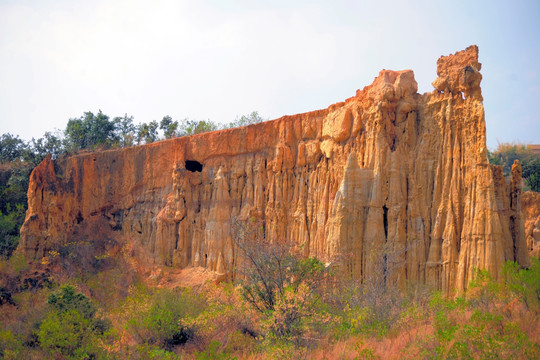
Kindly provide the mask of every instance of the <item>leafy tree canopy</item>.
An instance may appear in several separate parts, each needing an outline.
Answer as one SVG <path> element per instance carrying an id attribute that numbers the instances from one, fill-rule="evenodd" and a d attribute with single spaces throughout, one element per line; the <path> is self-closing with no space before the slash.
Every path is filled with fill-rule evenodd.
<path id="1" fill-rule="evenodd" d="M 143 139 L 146 144 L 154 142 L 158 140 L 158 124 L 155 120 L 148 123 L 142 123 L 138 128 L 138 139 L 137 143 L 140 144 Z"/>
<path id="2" fill-rule="evenodd" d="M 185 119 L 180 126 L 182 135 L 192 135 L 218 130 L 219 126 L 215 123 L 209 120 L 193 120 Z"/>
<path id="3" fill-rule="evenodd" d="M 133 116 L 129 116 L 125 113 L 124 117 L 115 117 L 113 120 L 116 126 L 116 136 L 120 141 L 120 147 L 126 147 L 134 145 L 134 143 L 136 136 L 136 132 L 137 128 L 133 121 Z"/>
<path id="4" fill-rule="evenodd" d="M 178 127 L 179 126 L 178 121 L 173 121 L 171 117 L 167 115 L 167 116 L 163 117 L 163 118 L 160 123 L 160 129 L 163 130 L 166 139 L 167 138 L 168 139 L 176 136 L 176 134 Z"/>
<path id="5" fill-rule="evenodd" d="M 17 136 L 8 133 L 4 134 L 0 137 L 0 162 L 4 163 L 19 160 L 21 159 L 24 151 L 28 145 L 21 139 Z"/>
<path id="6" fill-rule="evenodd" d="M 75 151 L 83 149 L 92 149 L 101 146 L 112 147 L 120 141 L 116 131 L 116 123 L 109 120 L 109 116 L 103 114 L 100 109 L 99 112 L 95 115 L 91 112 L 85 112 L 83 116 L 79 118 L 73 118 L 69 120 L 65 131 L 66 143 L 68 150 Z"/>
<path id="7" fill-rule="evenodd" d="M 228 124 L 228 128 L 233 128 L 238 127 L 245 126 L 258 123 L 265 121 L 265 119 L 261 117 L 257 111 L 252 111 L 250 114 L 241 116 L 236 118 L 234 121 Z"/>

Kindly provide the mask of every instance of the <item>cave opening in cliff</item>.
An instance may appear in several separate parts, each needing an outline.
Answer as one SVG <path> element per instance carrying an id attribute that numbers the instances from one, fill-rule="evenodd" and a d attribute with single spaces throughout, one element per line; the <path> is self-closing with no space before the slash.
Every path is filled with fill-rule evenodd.
<path id="1" fill-rule="evenodd" d="M 193 172 L 201 172 L 203 168 L 203 166 L 200 162 L 193 160 L 186 160 L 185 163 L 186 170 Z"/>
<path id="2" fill-rule="evenodd" d="M 388 209 L 385 204 L 383 207 L 383 224 L 385 236 L 385 240 L 387 240 L 388 236 Z"/>

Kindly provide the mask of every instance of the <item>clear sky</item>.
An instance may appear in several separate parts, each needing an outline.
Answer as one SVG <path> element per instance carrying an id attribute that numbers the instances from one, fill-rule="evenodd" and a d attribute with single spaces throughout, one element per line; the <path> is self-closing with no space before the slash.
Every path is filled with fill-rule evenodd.
<path id="1" fill-rule="evenodd" d="M 0 0 L 0 133 L 10 132 L 26 139 L 41 137 L 45 131 L 64 128 L 69 118 L 79 117 L 86 111 L 101 111 L 110 116 L 133 115 L 136 123 L 159 120 L 166 114 L 176 119 L 210 119 L 217 122 L 229 122 L 237 116 L 256 110 L 264 117 L 272 119 L 285 115 L 320 109 L 354 95 L 356 90 L 370 84 L 381 69 L 413 69 L 421 92 L 432 91 L 431 83 L 436 77 L 436 61 L 439 56 L 450 54 L 476 43 L 479 47 L 483 78 L 482 83 L 489 147 L 493 149 L 500 142 L 518 141 L 540 144 L 540 1 L 460 1 L 387 1 L 381 0 L 359 1 L 295 1 L 203 0 L 185 1 L 93 0 L 89 1 L 59 0 Z"/>

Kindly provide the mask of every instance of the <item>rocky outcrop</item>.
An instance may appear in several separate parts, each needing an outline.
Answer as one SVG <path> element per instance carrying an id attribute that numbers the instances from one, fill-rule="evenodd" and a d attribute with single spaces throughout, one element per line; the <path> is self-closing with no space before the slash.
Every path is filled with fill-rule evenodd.
<path id="1" fill-rule="evenodd" d="M 50 250 L 79 236 L 90 223 L 111 229 L 114 237 L 139 245 L 138 257 L 152 263 L 182 267 L 204 267 L 220 273 L 229 273 L 233 268 L 236 257 L 231 231 L 232 219 L 260 219 L 264 225 L 264 236 L 270 240 L 291 239 L 308 255 L 328 259 L 342 254 L 343 271 L 361 280 L 378 270 L 369 265 L 374 257 L 384 257 L 384 261 L 394 261 L 395 269 L 387 283 L 403 285 L 407 281 L 431 284 L 448 292 L 464 290 L 477 267 L 487 269 L 497 278 L 504 261 L 515 260 L 526 266 L 527 261 L 523 222 L 519 216 L 520 172 L 516 170 L 511 185 L 505 182 L 500 168 L 488 165 L 485 124 L 480 85 L 481 77 L 477 46 L 465 50 L 439 59 L 433 93 L 419 95 L 413 71 L 381 71 L 375 81 L 351 98 L 322 110 L 282 118 L 249 126 L 163 141 L 143 146 L 78 155 L 56 161 L 47 158 L 32 173 L 29 191 L 29 208 L 22 232 L 20 249 L 30 257 L 40 259 Z"/>
<path id="2" fill-rule="evenodd" d="M 525 237 L 528 251 L 530 255 L 540 259 L 540 193 L 531 191 L 527 191 L 522 194 L 521 199 L 521 204 L 525 226 Z"/>

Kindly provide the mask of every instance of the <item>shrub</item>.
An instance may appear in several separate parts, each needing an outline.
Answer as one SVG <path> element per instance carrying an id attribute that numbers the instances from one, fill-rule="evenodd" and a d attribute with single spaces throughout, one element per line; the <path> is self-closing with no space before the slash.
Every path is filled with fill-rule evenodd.
<path id="1" fill-rule="evenodd" d="M 512 308 L 509 301 L 512 294 L 507 293 L 508 285 L 519 282 L 507 280 L 506 284 L 495 282 L 486 270 L 477 270 L 475 280 L 470 283 L 466 298 L 451 299 L 443 297 L 440 293 L 436 293 L 432 298 L 430 306 L 434 313 L 435 338 L 437 342 L 436 353 L 441 358 L 485 359 L 511 359 L 515 358 L 534 359 L 540 355 L 538 344 L 534 344 L 516 322 L 512 320 Z M 519 278 L 520 273 L 513 264 L 507 264 L 505 268 L 506 273 Z"/>
<path id="2" fill-rule="evenodd" d="M 92 319 L 96 312 L 96 308 L 86 296 L 80 293 L 77 293 L 72 285 L 63 285 L 58 292 L 53 293 L 48 297 L 47 302 L 49 304 L 59 313 L 63 313 L 71 310 L 75 310 L 81 314 L 86 319 Z"/>
<path id="3" fill-rule="evenodd" d="M 193 329 L 196 333 L 197 345 L 207 347 L 211 341 L 218 341 L 226 346 L 227 350 L 233 351 L 240 350 L 245 350 L 255 346 L 255 341 L 258 337 L 261 331 L 259 326 L 261 314 L 257 312 L 243 299 L 239 288 L 229 284 L 219 284 L 205 287 L 205 294 L 207 303 L 205 309 L 199 315 L 192 317 L 186 317 L 184 320 L 185 325 Z"/>
<path id="4" fill-rule="evenodd" d="M 0 359 L 15 359 L 20 358 L 19 354 L 22 348 L 22 344 L 15 338 L 11 331 L 4 330 L 0 329 Z"/>
<path id="5" fill-rule="evenodd" d="M 531 266 L 527 269 L 521 269 L 517 263 L 513 262 L 507 262 L 503 268 L 503 274 L 505 275 L 506 283 L 505 283 L 510 292 L 524 302 L 527 307 L 536 314 L 540 314 L 540 259 L 531 258 Z"/>
<path id="6" fill-rule="evenodd" d="M 233 360 L 238 358 L 232 356 L 228 351 L 222 349 L 222 344 L 218 341 L 212 341 L 204 351 L 200 352 L 196 352 L 195 357 L 198 360 Z"/>
<path id="7" fill-rule="evenodd" d="M 267 318 L 266 325 L 267 335 L 279 339 L 292 339 L 297 340 L 307 330 L 304 321 L 317 315 L 314 310 L 320 299 L 320 289 L 330 275 L 323 263 L 315 258 L 305 258 L 299 252 L 295 252 L 293 244 L 289 242 L 270 242 L 262 236 L 259 224 L 253 221 L 243 222 L 236 221 L 233 225 L 234 233 L 234 243 L 239 251 L 237 273 L 243 297 L 255 309 Z"/>
<path id="8" fill-rule="evenodd" d="M 532 343 L 524 332 L 514 323 L 506 321 L 503 315 L 495 312 L 476 310 L 471 315 L 453 308 L 443 312 L 437 312 L 435 321 L 436 335 L 439 344 L 436 349 L 437 354 L 442 358 L 485 359 L 511 359 L 515 358 L 534 359 L 540 354 L 538 346 Z"/>
<path id="9" fill-rule="evenodd" d="M 13 209 L 9 203 L 6 205 L 6 214 L 3 214 L 0 210 L 0 259 L 8 259 L 12 254 L 16 248 L 19 242 L 19 231 L 24 220 L 26 209 L 26 205 L 22 204 L 17 204 Z"/>
<path id="10" fill-rule="evenodd" d="M 146 360 L 180 360 L 181 356 L 174 353 L 175 352 L 168 351 L 158 347 L 146 344 L 142 344 L 137 349 L 137 359 Z"/>
<path id="11" fill-rule="evenodd" d="M 50 355 L 55 357 L 60 356 L 71 359 L 105 358 L 106 352 L 98 346 L 104 340 L 103 335 L 110 326 L 109 321 L 95 318 L 96 308 L 86 296 L 76 292 L 74 287 L 70 285 L 64 285 L 56 292 L 49 295 L 47 302 L 51 308 L 46 317 L 40 325 L 37 333 L 40 346 Z"/>
<path id="12" fill-rule="evenodd" d="M 500 283 L 494 281 L 492 277 L 488 271 L 483 269 L 477 269 L 476 268 L 473 279 L 469 284 L 467 292 L 467 297 L 473 307 L 488 311 L 492 310 L 495 306 L 503 298 L 503 289 Z"/>
<path id="13" fill-rule="evenodd" d="M 190 289 L 159 289 L 152 291 L 141 284 L 131 289 L 131 295 L 124 301 L 123 310 L 127 319 L 126 323 L 128 329 L 136 338 L 138 342 L 158 346 L 163 349 L 170 350 L 177 345 L 182 345 L 194 337 L 194 329 L 186 325 L 184 319 L 197 316 L 205 309 L 205 299 Z"/>
<path id="14" fill-rule="evenodd" d="M 71 359 L 86 358 L 92 355 L 95 356 L 100 352 L 93 345 L 95 338 L 91 324 L 91 321 L 78 311 L 74 309 L 69 310 L 61 313 L 51 311 L 42 323 L 39 329 L 38 336 L 41 347 L 45 350 L 52 356 L 56 356 L 61 355 Z"/>

